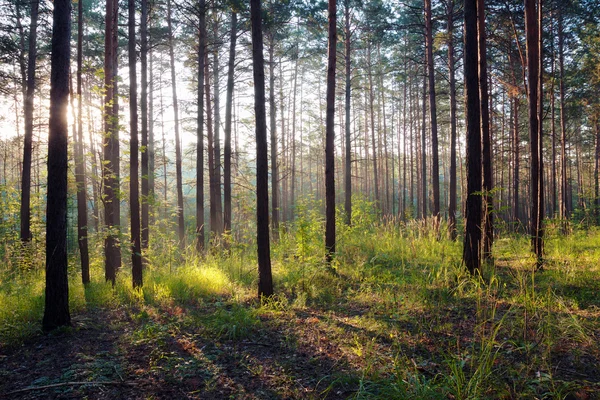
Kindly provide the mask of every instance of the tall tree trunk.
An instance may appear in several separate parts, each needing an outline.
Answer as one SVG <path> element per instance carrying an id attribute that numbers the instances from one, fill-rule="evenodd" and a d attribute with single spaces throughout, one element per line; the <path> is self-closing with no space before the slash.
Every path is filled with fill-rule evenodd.
<path id="1" fill-rule="evenodd" d="M 421 138 L 421 176 L 420 183 L 421 187 L 422 217 L 424 220 L 427 218 L 428 202 L 427 177 L 427 166 L 426 159 L 427 161 L 426 140 L 426 114 L 427 108 L 426 104 L 427 100 L 427 78 L 426 67 L 425 69 L 423 79 L 422 106 L 422 115 Z"/>
<path id="2" fill-rule="evenodd" d="M 68 295 L 67 252 L 67 213 L 68 131 L 67 112 L 69 88 L 70 47 L 71 25 L 71 2 L 67 0 L 54 0 L 51 54 L 50 111 L 48 147 L 48 180 L 46 230 L 46 269 L 45 306 L 42 324 L 44 330 L 49 331 L 61 326 L 70 325 L 70 319 Z"/>
<path id="3" fill-rule="evenodd" d="M 560 113 L 561 145 L 561 190 L 560 213 L 560 217 L 563 221 L 563 232 L 567 231 L 568 220 L 569 216 L 569 201 L 568 193 L 569 189 L 567 171 L 567 166 L 568 162 L 566 148 L 567 150 L 565 101 L 564 70 L 564 42 L 563 19 L 563 11 L 559 8 L 558 34 L 559 50 L 559 76 L 560 82 L 559 91 Z"/>
<path id="4" fill-rule="evenodd" d="M 231 232 L 231 138 L 232 116 L 233 95 L 234 85 L 235 53 L 237 34 L 237 13 L 232 10 L 231 17 L 231 21 L 230 44 L 228 66 L 225 122 L 224 161 L 224 232 Z"/>
<path id="5" fill-rule="evenodd" d="M 257 247 L 259 278 L 258 283 L 258 298 L 273 296 L 273 288 L 271 268 L 269 230 L 268 189 L 268 156 L 265 101 L 265 87 L 261 6 L 261 0 L 250 0 L 252 37 L 253 73 L 254 82 L 255 104 L 257 164 Z"/>
<path id="6" fill-rule="evenodd" d="M 594 178 L 594 214 L 595 224 L 598 225 L 600 224 L 600 187 L 599 183 L 600 161 L 600 123 L 597 115 L 594 122 L 596 149 L 595 147 Z"/>
<path id="7" fill-rule="evenodd" d="M 30 194 L 31 196 L 31 172 L 33 143 L 33 119 L 34 103 L 35 79 L 37 51 L 37 30 L 38 20 L 39 0 L 33 0 L 30 4 L 30 27 L 29 34 L 26 88 L 24 99 L 24 120 L 25 124 L 21 192 L 21 201 L 20 220 L 21 224 L 20 237 L 23 242 L 29 242 L 32 237 L 30 225 L 31 221 Z"/>
<path id="8" fill-rule="evenodd" d="M 279 183 L 277 153 L 276 117 L 275 94 L 274 56 L 274 35 L 271 31 L 268 36 L 269 38 L 269 46 L 268 50 L 269 58 L 269 86 L 270 130 L 271 170 L 271 199 L 272 203 L 271 208 L 272 217 L 271 221 L 273 238 L 278 238 L 279 222 Z"/>
<path id="9" fill-rule="evenodd" d="M 352 161 L 351 144 L 350 116 L 351 106 L 351 47 L 350 14 L 350 0 L 344 0 L 345 10 L 345 85 L 345 202 L 346 224 L 351 226 L 352 208 L 352 188 L 351 165 Z"/>
<path id="10" fill-rule="evenodd" d="M 482 148 L 484 205 L 483 224 L 483 246 L 482 255 L 485 260 L 490 260 L 492 257 L 493 235 L 493 198 L 492 194 L 493 184 L 492 157 L 490 125 L 490 112 L 488 86 L 485 21 L 485 11 L 484 0 L 478 0 L 478 40 L 479 62 L 479 88 L 480 92 L 481 116 Z"/>
<path id="11" fill-rule="evenodd" d="M 205 212 L 204 201 L 204 88 L 206 33 L 206 7 L 205 0 L 199 0 L 199 27 L 198 36 L 199 40 L 198 51 L 198 63 L 197 96 L 198 105 L 197 116 L 197 148 L 196 171 L 196 196 L 197 200 L 196 205 L 196 234 L 197 238 L 196 245 L 196 250 L 201 253 L 204 249 L 205 243 L 205 221 L 204 216 Z"/>
<path id="12" fill-rule="evenodd" d="M 449 176 L 450 174 L 449 191 L 448 228 L 451 240 L 456 240 L 457 236 L 456 219 L 457 197 L 457 183 L 456 160 L 457 156 L 456 149 L 457 134 L 456 115 L 457 110 L 456 91 L 455 63 L 454 46 L 454 0 L 448 0 L 447 10 L 448 22 L 448 48 L 450 103 L 450 167 Z"/>
<path id="13" fill-rule="evenodd" d="M 173 97 L 174 126 L 175 136 L 176 164 L 176 179 L 177 201 L 177 211 L 178 229 L 179 245 L 182 250 L 185 246 L 185 231 L 184 208 L 182 181 L 182 155 L 179 128 L 179 108 L 177 94 L 176 75 L 174 53 L 174 41 L 172 23 L 172 11 L 171 0 L 167 0 L 167 17 L 168 37 L 171 77 L 171 82 Z"/>
<path id="14" fill-rule="evenodd" d="M 425 0 L 425 16 L 426 38 L 426 60 L 429 84 L 429 100 L 430 106 L 429 108 L 430 114 L 432 156 L 432 181 L 433 203 L 433 223 L 436 230 L 438 229 L 441 217 L 440 212 L 439 165 L 438 139 L 437 124 L 437 114 L 435 84 L 435 77 L 433 53 L 433 44 L 431 0 Z"/>
<path id="15" fill-rule="evenodd" d="M 77 132 L 74 132 L 74 137 L 77 137 L 75 148 L 76 155 L 75 156 L 76 163 L 75 167 L 77 188 L 78 232 L 78 244 L 80 252 L 82 276 L 82 283 L 86 286 L 90 281 L 88 240 L 87 198 L 83 133 L 83 125 L 82 76 L 83 40 L 83 7 L 82 2 L 78 2 L 78 24 L 77 47 L 77 98 L 78 102 L 77 107 Z"/>
<path id="16" fill-rule="evenodd" d="M 139 166 L 138 121 L 137 97 L 136 48 L 136 41 L 135 0 L 128 0 L 128 45 L 129 79 L 130 83 L 129 87 L 130 119 L 130 195 L 131 241 L 132 271 L 132 281 L 134 289 L 143 285 L 142 268 L 140 220 L 139 183 Z"/>
<path id="17" fill-rule="evenodd" d="M 520 177 L 519 173 L 520 167 L 520 148 L 519 117 L 518 119 L 519 111 L 519 100 L 517 94 L 513 100 L 513 140 L 514 152 L 513 175 L 513 183 L 514 187 L 513 202 L 514 222 L 516 222 L 518 227 L 521 223 L 521 218 L 519 210 L 520 196 L 519 198 L 520 184 Z"/>
<path id="18" fill-rule="evenodd" d="M 530 232 L 532 239 L 532 250 L 537 258 L 537 268 L 541 267 L 542 259 L 542 238 L 540 212 L 540 208 L 544 205 L 539 203 L 543 193 L 540 192 L 542 176 L 540 147 L 539 124 L 538 105 L 542 102 L 539 97 L 540 71 L 540 58 L 539 35 L 536 5 L 536 0 L 525 0 L 525 19 L 527 54 L 528 84 L 528 102 L 531 167 L 530 166 L 531 178 L 531 184 L 530 188 L 531 200 L 531 215 Z"/>
<path id="19" fill-rule="evenodd" d="M 150 197 L 149 186 L 149 154 L 148 131 L 148 62 L 147 58 L 148 52 L 148 31 L 147 27 L 148 19 L 148 0 L 141 0 L 141 19 L 140 24 L 141 46 L 140 52 L 141 60 L 141 96 L 140 101 L 141 123 L 141 144 L 142 148 L 141 161 L 141 238 L 141 246 L 144 250 L 148 248 L 149 240 L 149 201 Z"/>
<path id="20" fill-rule="evenodd" d="M 326 229 L 325 240 L 326 258 L 329 263 L 335 253 L 336 240 L 335 213 L 335 150 L 334 146 L 335 134 L 334 118 L 335 108 L 335 85 L 337 30 L 336 21 L 336 0 L 329 0 L 328 7 L 328 56 L 327 79 L 327 88 L 326 99 L 327 103 L 326 114 L 326 135 L 325 158 L 326 207 Z"/>
<path id="21" fill-rule="evenodd" d="M 215 228 L 215 232 L 218 237 L 223 233 L 223 215 L 221 191 L 221 165 L 220 142 L 220 91 L 219 82 L 220 78 L 219 55 L 219 36 L 218 29 L 219 25 L 218 12 L 214 11 L 213 38 L 214 42 L 213 57 L 213 82 L 214 92 L 213 96 L 214 100 L 214 150 L 214 183 L 215 209 L 216 224 Z"/>
<path id="22" fill-rule="evenodd" d="M 294 220 L 296 191 L 296 116 L 297 90 L 298 62 L 299 64 L 298 55 L 298 48 L 296 44 L 295 64 L 294 69 L 293 98 L 292 113 L 291 147 L 292 158 L 291 163 L 291 176 L 290 199 L 290 205 L 291 219 Z"/>
<path id="23" fill-rule="evenodd" d="M 375 197 L 376 207 L 377 209 L 381 209 L 378 183 L 379 179 L 377 157 L 377 150 L 375 138 L 374 104 L 374 93 L 372 77 L 371 47 L 369 43 L 367 51 L 368 76 L 369 92 L 369 103 L 370 125 L 371 133 L 372 151 L 373 173 L 374 181 L 373 179 Z"/>
<path id="24" fill-rule="evenodd" d="M 103 195 L 105 207 L 105 223 L 108 230 L 105 240 L 105 279 L 114 285 L 116 280 L 116 273 L 121 264 L 121 253 L 118 241 L 120 227 L 119 176 L 119 140 L 117 86 L 117 49 L 118 45 L 116 38 L 118 11 L 118 5 L 116 0 L 107 0 L 106 5 L 105 61 L 105 80 L 104 125 L 103 147 L 104 151 L 103 170 Z"/>
<path id="25" fill-rule="evenodd" d="M 215 168 L 214 136 L 213 123 L 213 112 L 211 99 L 209 61 L 207 52 L 205 53 L 204 70 L 205 96 L 206 104 L 207 143 L 209 182 L 209 206 L 210 224 L 211 240 L 217 236 L 218 232 L 217 201 L 217 194 L 216 187 L 218 183 L 216 179 Z"/>
<path id="26" fill-rule="evenodd" d="M 464 5 L 464 64 L 467 138 L 466 139 L 467 196 L 465 208 L 465 234 L 463 252 L 463 262 L 471 274 L 479 273 L 481 264 L 481 243 L 482 201 L 480 193 L 482 189 L 481 135 L 480 106 L 478 76 L 478 48 L 477 25 L 477 0 L 465 0 Z"/>

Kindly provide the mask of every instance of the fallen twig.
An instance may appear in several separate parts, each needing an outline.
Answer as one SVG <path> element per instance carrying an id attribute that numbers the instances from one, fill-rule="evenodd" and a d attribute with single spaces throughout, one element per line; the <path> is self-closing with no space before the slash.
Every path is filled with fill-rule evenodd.
<path id="1" fill-rule="evenodd" d="M 8 396 L 14 394 L 21 393 L 29 391 L 38 390 L 68 386 L 94 385 L 124 385 L 135 386 L 137 383 L 130 382 L 108 381 L 91 381 L 89 382 L 83 381 L 79 382 L 67 382 L 45 385 L 41 386 L 29 387 L 5 393 L 0 393 L 0 396 Z"/>

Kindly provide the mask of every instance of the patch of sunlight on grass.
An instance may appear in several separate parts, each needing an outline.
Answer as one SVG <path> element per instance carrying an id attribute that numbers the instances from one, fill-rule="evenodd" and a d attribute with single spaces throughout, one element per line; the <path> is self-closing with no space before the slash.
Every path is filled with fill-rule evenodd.
<path id="1" fill-rule="evenodd" d="M 12 344 L 17 343 L 39 331 L 44 305 L 44 281 L 41 273 L 24 277 L 14 277 L 13 282 L 3 282 L 0 286 L 0 343 L 5 344 Z"/>
<path id="2" fill-rule="evenodd" d="M 225 272 L 221 269 L 211 266 L 188 266 L 186 265 L 172 274 L 164 273 L 155 273 L 148 281 L 154 281 L 154 285 L 163 288 L 160 291 L 152 289 L 146 293 L 153 301 L 164 302 L 168 293 L 176 302 L 185 303 L 192 303 L 203 297 L 210 296 L 226 295 L 231 293 L 234 288 L 234 286 Z"/>

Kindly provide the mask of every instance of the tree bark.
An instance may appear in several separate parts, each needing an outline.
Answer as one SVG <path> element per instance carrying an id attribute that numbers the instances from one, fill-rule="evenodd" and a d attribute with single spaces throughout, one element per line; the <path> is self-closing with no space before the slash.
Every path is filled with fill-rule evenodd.
<path id="1" fill-rule="evenodd" d="M 345 8 L 345 70 L 346 74 L 345 79 L 345 202 L 346 224 L 350 226 L 352 219 L 352 186 L 351 167 L 352 163 L 350 118 L 351 106 L 351 48 L 350 15 L 350 0 L 344 0 Z"/>
<path id="2" fill-rule="evenodd" d="M 36 61 L 37 55 L 37 30 L 38 20 L 39 0 L 33 0 L 30 4 L 31 9 L 30 14 L 30 28 L 29 33 L 26 89 L 24 99 L 24 121 L 25 125 L 21 190 L 20 219 L 21 224 L 20 237 L 22 242 L 29 242 L 32 237 L 30 223 L 31 225 L 31 210 L 30 206 L 31 186 L 31 174 L 33 143 L 33 121 Z"/>
<path id="3" fill-rule="evenodd" d="M 175 136 L 176 164 L 176 179 L 177 201 L 177 211 L 178 229 L 179 245 L 182 250 L 185 246 L 185 231 L 184 208 L 182 181 L 182 155 L 179 128 L 179 109 L 176 84 L 176 77 L 174 53 L 174 43 L 172 23 L 172 13 L 171 0 L 167 0 L 167 16 L 168 38 L 169 55 L 170 59 L 171 82 L 173 97 L 174 126 Z"/>
<path id="4" fill-rule="evenodd" d="M 129 19 L 128 28 L 128 50 L 129 72 L 130 133 L 130 201 L 131 235 L 132 277 L 133 288 L 141 287 L 143 283 L 142 271 L 140 210 L 139 191 L 139 165 L 138 122 L 137 92 L 136 53 L 136 41 L 135 0 L 128 0 L 128 15 Z"/>
<path id="5" fill-rule="evenodd" d="M 223 215 L 221 191 L 221 165 L 220 142 L 220 91 L 219 82 L 220 78 L 219 55 L 219 38 L 218 29 L 219 25 L 218 14 L 215 10 L 214 16 L 213 33 L 213 82 L 214 92 L 213 96 L 214 100 L 214 148 L 214 176 L 215 216 L 216 220 L 215 233 L 219 237 L 223 231 Z"/>
<path id="6" fill-rule="evenodd" d="M 234 83 L 235 54 L 237 35 L 237 13 L 232 10 L 231 17 L 230 47 L 229 52 L 226 102 L 224 150 L 224 216 L 223 220 L 224 230 L 227 233 L 231 231 L 231 141 L 232 115 Z"/>
<path id="7" fill-rule="evenodd" d="M 88 236 L 87 200 L 83 132 L 83 123 L 82 74 L 83 42 L 83 7 L 82 2 L 78 2 L 78 24 L 77 47 L 77 98 L 78 102 L 77 107 L 77 132 L 73 132 L 78 138 L 75 145 L 76 159 L 75 171 L 77 187 L 78 233 L 78 244 L 80 252 L 82 276 L 82 283 L 85 285 L 90 282 Z"/>
<path id="8" fill-rule="evenodd" d="M 204 201 L 204 88 L 206 33 L 206 7 L 205 0 L 199 0 L 199 29 L 198 34 L 199 38 L 198 53 L 198 63 L 197 96 L 198 105 L 197 116 L 197 133 L 196 188 L 196 249 L 199 253 L 204 250 L 205 242 L 205 220 L 204 216 L 205 212 Z"/>
<path id="9" fill-rule="evenodd" d="M 258 298 L 269 297 L 273 295 L 273 288 L 271 268 L 269 230 L 268 189 L 268 153 L 266 129 L 265 88 L 262 27 L 261 0 L 250 0 L 252 37 L 253 72 L 255 101 L 256 137 L 257 161 L 256 160 L 257 176 L 257 250 L 259 275 L 258 286 Z"/>
<path id="10" fill-rule="evenodd" d="M 540 49 L 539 22 L 537 18 L 536 0 L 525 0 L 525 13 L 528 80 L 528 101 L 529 123 L 531 175 L 530 195 L 531 201 L 531 212 L 530 231 L 532 243 L 532 249 L 537 259 L 536 264 L 539 269 L 542 265 L 543 239 L 541 225 L 542 221 L 543 203 L 539 201 L 544 197 L 541 189 L 542 175 L 540 147 L 541 141 L 540 133 L 539 106 L 541 106 L 540 89 Z"/>
<path id="11" fill-rule="evenodd" d="M 475 274 L 480 271 L 481 259 L 481 244 L 482 200 L 480 195 L 482 187 L 481 138 L 480 106 L 478 76 L 478 49 L 477 26 L 477 0 L 465 0 L 464 5 L 464 66 L 466 113 L 466 125 L 467 135 L 466 140 L 467 196 L 465 208 L 465 234 L 463 250 L 463 262 L 470 273 Z"/>
<path id="12" fill-rule="evenodd" d="M 141 158 L 141 247 L 144 250 L 148 248 L 149 240 L 149 202 L 150 198 L 149 183 L 149 154 L 148 131 L 148 63 L 147 57 L 148 53 L 148 31 L 147 27 L 148 21 L 148 0 L 141 0 L 141 18 L 140 25 L 141 47 L 140 51 L 141 61 L 141 96 L 140 101 L 141 123 L 141 145 L 142 147 Z"/>
<path id="13" fill-rule="evenodd" d="M 269 38 L 269 46 L 268 50 L 269 58 L 269 87 L 270 131 L 271 181 L 271 202 L 272 200 L 271 209 L 272 217 L 271 221 L 273 238 L 275 239 L 278 237 L 279 223 L 279 179 L 277 155 L 276 115 L 275 96 L 274 54 L 274 35 L 271 31 L 268 36 Z"/>
<path id="14" fill-rule="evenodd" d="M 327 78 L 327 88 L 326 99 L 327 103 L 326 114 L 326 132 L 325 165 L 326 201 L 326 230 L 325 239 L 326 259 L 330 263 L 335 252 L 336 240 L 335 213 L 335 150 L 334 146 L 335 134 L 334 118 L 335 108 L 335 87 L 336 53 L 337 37 L 336 14 L 336 0 L 329 0 L 328 7 L 328 55 Z"/>
<path id="15" fill-rule="evenodd" d="M 433 56 L 433 44 L 431 0 L 425 0 L 425 16 L 426 38 L 426 60 L 429 84 L 429 102 L 432 154 L 432 170 L 433 214 L 433 222 L 435 230 L 439 229 L 440 217 L 440 199 L 439 176 L 439 155 L 438 148 L 437 115 L 435 81 L 434 61 Z"/>
<path id="16" fill-rule="evenodd" d="M 456 114 L 457 110 L 456 91 L 455 63 L 454 46 L 454 0 L 448 0 L 447 10 L 448 22 L 448 52 L 450 103 L 450 169 L 449 173 L 450 177 L 449 188 L 448 228 L 451 240 L 456 240 L 457 236 L 456 219 L 457 197 L 457 174 L 456 170 L 457 166 L 456 160 L 457 156 L 456 149 L 457 133 Z"/>
<path id="17" fill-rule="evenodd" d="M 70 319 L 68 295 L 67 254 L 67 211 L 68 131 L 67 112 L 69 88 L 70 47 L 71 25 L 71 2 L 67 0 L 54 0 L 51 53 L 50 112 L 48 146 L 48 180 L 46 230 L 46 273 L 45 306 L 42 324 L 44 330 L 49 331 L 61 326 L 70 325 Z"/>
<path id="18" fill-rule="evenodd" d="M 104 151 L 103 170 L 103 194 L 105 209 L 105 221 L 108 231 L 104 242 L 105 258 L 105 279 L 114 285 L 116 281 L 116 273 L 121 264 L 121 252 L 118 240 L 120 227 L 119 180 L 119 146 L 117 84 L 117 32 L 118 4 L 116 0 L 107 0 L 106 4 L 105 61 L 105 86 L 103 147 Z"/>
<path id="19" fill-rule="evenodd" d="M 492 156 L 490 126 L 490 113 L 488 87 L 487 60 L 485 22 L 485 11 L 484 0 L 478 0 L 478 41 L 479 63 L 479 88 L 480 92 L 482 145 L 483 181 L 483 205 L 484 209 L 483 220 L 483 245 L 482 256 L 486 261 L 491 260 L 492 256 L 493 236 L 493 197 L 491 192 L 493 188 Z"/>

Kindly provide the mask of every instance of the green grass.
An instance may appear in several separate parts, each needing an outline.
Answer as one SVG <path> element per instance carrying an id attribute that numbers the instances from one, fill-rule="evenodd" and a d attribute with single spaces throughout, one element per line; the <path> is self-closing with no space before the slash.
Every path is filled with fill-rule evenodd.
<path id="1" fill-rule="evenodd" d="M 322 222 L 317 213 L 301 209 L 299 221 L 282 233 L 279 242 L 273 245 L 273 268 L 275 288 L 279 295 L 263 304 L 256 301 L 256 261 L 252 245 L 234 247 L 228 252 L 214 252 L 200 259 L 192 250 L 151 250 L 142 290 L 132 289 L 129 271 L 121 269 L 115 288 L 104 282 L 100 260 L 94 259 L 91 284 L 84 288 L 75 267 L 71 267 L 70 298 L 72 313 L 79 316 L 93 310 L 126 310 L 138 325 L 126 339 L 133 345 L 160 343 L 188 334 L 220 341 L 251 342 L 276 326 L 285 326 L 285 342 L 293 353 L 299 347 L 330 350 L 346 367 L 328 377 L 328 386 L 319 388 L 324 396 L 339 387 L 351 387 L 350 397 L 360 399 L 445 398 L 450 395 L 460 399 L 497 398 L 563 398 L 579 391 L 600 390 L 595 383 L 576 378 L 588 359 L 597 359 L 600 353 L 593 334 L 600 329 L 600 230 L 575 231 L 567 237 L 556 232 L 546 240 L 546 265 L 544 271 L 534 272 L 527 237 L 510 235 L 496 240 L 494 251 L 495 266 L 485 266 L 481 277 L 470 277 L 461 266 L 462 243 L 441 239 L 419 222 L 378 225 L 364 207 L 354 227 L 340 226 L 334 272 L 324 262 L 321 254 Z M 27 269 L 4 268 L 0 273 L 0 343 L 13 346 L 39 335 L 43 301 L 43 274 L 38 267 Z M 168 372 L 172 362 L 187 375 L 196 364 L 171 361 L 172 353 L 158 351 L 154 356 Z M 563 362 L 573 364 L 571 376 L 560 369 Z M 257 374 L 263 374 L 263 366 L 253 364 Z"/>

